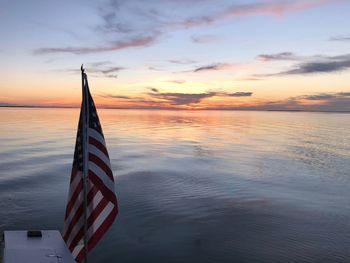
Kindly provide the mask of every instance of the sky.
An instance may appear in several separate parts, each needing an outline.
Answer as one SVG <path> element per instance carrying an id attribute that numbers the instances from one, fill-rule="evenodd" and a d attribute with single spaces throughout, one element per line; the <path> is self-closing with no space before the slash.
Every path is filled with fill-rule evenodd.
<path id="1" fill-rule="evenodd" d="M 81 102 L 81 82 L 80 67 L 83 63 L 89 78 L 90 90 L 98 107 L 109 108 L 172 109 L 283 110 L 350 111 L 350 1 L 346 0 L 235 0 L 128 0 L 68 1 L 34 0 L 30 1 L 0 0 L 0 107 L 17 105 L 57 107 L 79 107 Z"/>

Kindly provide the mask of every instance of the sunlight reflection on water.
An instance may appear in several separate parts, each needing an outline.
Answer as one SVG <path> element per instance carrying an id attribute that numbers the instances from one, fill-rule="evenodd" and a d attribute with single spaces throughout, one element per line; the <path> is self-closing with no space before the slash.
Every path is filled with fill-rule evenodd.
<path id="1" fill-rule="evenodd" d="M 116 181 L 116 189 L 120 205 L 120 212 L 115 223 L 91 255 L 91 262 L 164 262 L 345 262 L 350 260 L 350 224 L 350 208 L 349 204 L 350 192 L 350 119 L 348 114 L 272 112 L 106 110 L 105 110 L 100 110 L 99 114 L 104 130 Z M 0 230 L 36 228 L 49 229 L 62 229 L 63 220 L 79 110 L 75 109 L 37 109 L 1 108 L 0 144 Z"/>

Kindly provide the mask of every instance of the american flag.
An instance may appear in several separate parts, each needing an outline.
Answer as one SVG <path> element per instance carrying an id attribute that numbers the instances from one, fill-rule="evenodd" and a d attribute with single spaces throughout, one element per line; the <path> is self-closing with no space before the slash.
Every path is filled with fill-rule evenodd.
<path id="1" fill-rule="evenodd" d="M 86 257 L 87 252 L 93 248 L 112 224 L 118 212 L 118 208 L 116 196 L 114 190 L 114 181 L 109 158 L 101 126 L 94 103 L 89 90 L 87 77 L 82 68 L 83 94 L 83 98 L 80 115 L 76 140 L 73 164 L 71 174 L 70 186 L 64 224 L 63 237 L 76 262 L 82 262 Z M 86 180 L 84 181 L 84 166 L 86 171 Z M 85 156 L 87 160 L 84 165 Z M 84 182 L 86 185 L 84 191 Z"/>

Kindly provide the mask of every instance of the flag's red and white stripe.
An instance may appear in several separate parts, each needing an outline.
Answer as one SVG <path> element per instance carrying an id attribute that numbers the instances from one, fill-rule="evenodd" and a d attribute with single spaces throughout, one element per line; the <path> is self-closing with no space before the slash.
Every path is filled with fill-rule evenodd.
<path id="1" fill-rule="evenodd" d="M 67 246 L 71 252 L 76 261 L 81 262 L 85 258 L 84 237 L 84 218 L 84 184 L 83 177 L 84 147 L 86 147 L 88 156 L 87 165 L 88 174 L 86 194 L 87 192 L 87 203 L 86 213 L 87 223 L 87 252 L 92 249 L 112 224 L 118 212 L 117 201 L 114 190 L 114 181 L 109 158 L 102 130 L 92 98 L 88 89 L 87 79 L 85 73 L 83 73 L 83 81 L 86 94 L 83 100 L 77 135 L 76 142 L 73 165 L 71 175 L 70 187 L 64 225 L 63 236 Z M 87 125 L 87 144 L 83 142 L 83 135 L 84 125 Z M 83 109 L 87 111 L 88 117 L 84 119 Z M 86 104 L 85 98 L 89 101 Z"/>

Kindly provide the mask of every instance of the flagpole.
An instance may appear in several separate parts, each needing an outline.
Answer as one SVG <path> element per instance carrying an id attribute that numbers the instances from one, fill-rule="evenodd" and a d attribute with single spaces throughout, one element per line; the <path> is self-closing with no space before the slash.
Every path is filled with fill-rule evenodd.
<path id="1" fill-rule="evenodd" d="M 89 105 L 88 104 L 88 96 L 86 86 L 86 74 L 85 76 L 83 65 L 81 65 L 82 83 L 83 108 L 83 184 L 84 206 L 84 262 L 86 263 L 88 262 L 87 257 L 88 259 L 88 249 L 87 245 L 88 241 L 87 224 L 87 192 L 88 170 L 88 130 L 89 118 L 88 109 Z"/>

